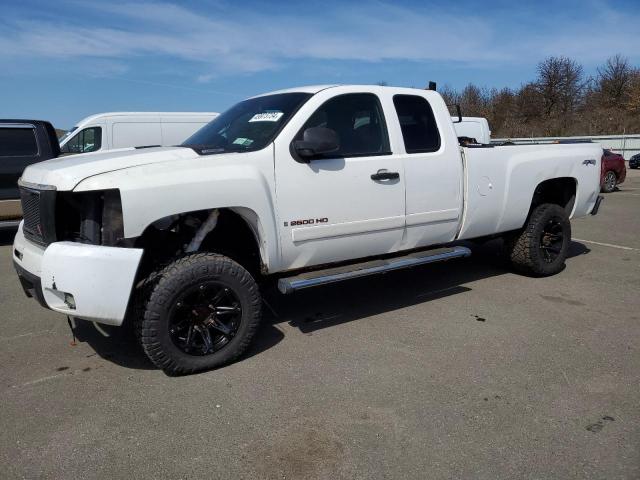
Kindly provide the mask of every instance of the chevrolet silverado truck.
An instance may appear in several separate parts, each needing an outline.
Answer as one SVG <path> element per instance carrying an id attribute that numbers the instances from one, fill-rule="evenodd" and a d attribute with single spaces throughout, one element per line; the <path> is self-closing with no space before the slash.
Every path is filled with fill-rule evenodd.
<path id="1" fill-rule="evenodd" d="M 319 86 L 284 90 L 250 98 L 235 105 L 178 146 L 75 155 L 28 166 L 19 183 L 25 218 L 14 240 L 13 260 L 25 292 L 48 308 L 74 318 L 112 325 L 133 324 L 143 349 L 154 364 L 173 375 L 218 367 L 241 356 L 256 333 L 261 317 L 262 302 L 260 286 L 273 278 L 283 295 L 306 288 L 406 267 L 468 256 L 471 252 L 458 241 L 503 236 L 509 258 L 517 270 L 533 276 L 553 275 L 563 269 L 571 236 L 570 219 L 597 213 L 601 199 L 599 181 L 602 147 L 596 144 L 499 146 L 486 145 L 460 146 L 447 106 L 436 91 L 376 86 Z"/>

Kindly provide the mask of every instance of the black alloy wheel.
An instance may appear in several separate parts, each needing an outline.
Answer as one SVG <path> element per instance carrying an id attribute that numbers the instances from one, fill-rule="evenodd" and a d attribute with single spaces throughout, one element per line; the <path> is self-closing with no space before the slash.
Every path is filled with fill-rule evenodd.
<path id="1" fill-rule="evenodd" d="M 158 274 L 149 293 L 141 298 L 142 313 L 136 322 L 139 340 L 146 354 L 154 364 L 169 374 L 186 374 L 218 367 L 234 361 L 246 350 L 259 327 L 262 301 L 257 283 L 247 270 L 229 257 L 209 252 L 193 254 L 177 259 Z"/>
<path id="2" fill-rule="evenodd" d="M 542 259 L 547 263 L 553 263 L 561 253 L 564 242 L 563 226 L 558 218 L 553 217 L 547 221 L 542 230 L 539 247 L 542 255 Z"/>
<path id="3" fill-rule="evenodd" d="M 534 208 L 523 228 L 505 235 L 505 250 L 514 268 L 523 273 L 534 276 L 547 276 L 556 274 L 564 269 L 569 247 L 571 240 L 571 225 L 566 209 L 556 204 L 543 204 Z"/>
<path id="4" fill-rule="evenodd" d="M 180 296 L 171 312 L 168 324 L 169 334 L 173 342 L 182 352 L 192 355 L 209 355 L 225 347 L 237 333 L 242 317 L 242 309 L 238 296 L 227 286 L 215 281 L 210 281 L 195 285 L 188 289 Z"/>

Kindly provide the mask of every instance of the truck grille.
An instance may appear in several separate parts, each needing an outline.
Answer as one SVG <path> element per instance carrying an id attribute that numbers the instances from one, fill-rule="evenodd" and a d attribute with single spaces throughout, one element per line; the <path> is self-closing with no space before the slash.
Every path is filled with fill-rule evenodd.
<path id="1" fill-rule="evenodd" d="M 31 235 L 38 234 L 40 222 L 40 205 L 39 207 L 40 199 L 39 192 L 25 189 L 21 189 L 20 194 L 24 220 L 23 230 Z"/>
<path id="2" fill-rule="evenodd" d="M 47 245 L 55 241 L 55 190 L 38 190 L 24 187 L 20 187 L 20 194 L 24 220 L 23 231 L 25 237 L 34 242 L 43 245 Z"/>

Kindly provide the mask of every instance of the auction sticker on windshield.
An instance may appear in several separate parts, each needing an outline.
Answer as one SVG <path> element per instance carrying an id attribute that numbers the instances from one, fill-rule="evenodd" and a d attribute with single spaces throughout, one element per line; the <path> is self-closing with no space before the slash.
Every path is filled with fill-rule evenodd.
<path id="1" fill-rule="evenodd" d="M 247 138 L 239 137 L 232 142 L 232 143 L 236 145 L 240 145 L 247 146 L 251 145 L 253 142 L 253 140 Z"/>
<path id="2" fill-rule="evenodd" d="M 260 113 L 254 115 L 248 122 L 266 122 L 264 121 L 272 122 L 276 122 L 283 116 L 283 112 L 266 112 Z"/>

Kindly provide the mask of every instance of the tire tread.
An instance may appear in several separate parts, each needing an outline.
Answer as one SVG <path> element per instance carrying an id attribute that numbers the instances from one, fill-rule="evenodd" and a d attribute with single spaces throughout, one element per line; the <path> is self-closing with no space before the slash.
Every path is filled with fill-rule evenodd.
<path id="1" fill-rule="evenodd" d="M 524 228 L 506 238 L 505 243 L 507 252 L 511 263 L 515 269 L 523 273 L 535 276 L 545 276 L 552 275 L 561 271 L 564 266 L 564 257 L 560 263 L 558 269 L 549 269 L 548 266 L 540 262 L 534 250 L 538 250 L 538 240 L 536 230 L 545 217 L 551 214 L 555 214 L 563 218 L 568 222 L 568 218 L 564 209 L 558 205 L 554 204 L 542 204 L 535 208 L 531 214 Z M 569 227 L 569 238 L 566 240 L 570 241 L 570 224 Z"/>
<path id="2" fill-rule="evenodd" d="M 151 277 L 142 287 L 137 308 L 135 325 L 138 338 L 145 353 L 154 364 L 169 374 L 178 375 L 188 374 L 207 369 L 215 368 L 234 361 L 246 350 L 258 329 L 261 317 L 261 298 L 258 286 L 248 271 L 231 259 L 222 255 L 206 252 L 200 252 L 179 258 Z M 242 293 L 250 299 L 249 316 L 241 321 L 248 322 L 241 339 L 233 345 L 229 345 L 214 353 L 200 358 L 210 358 L 204 367 L 202 361 L 189 362 L 182 358 L 177 358 L 164 348 L 159 337 L 164 324 L 162 317 L 167 308 L 167 303 L 174 297 L 181 287 L 210 274 L 221 276 L 230 276 L 237 280 L 246 290 Z"/>

